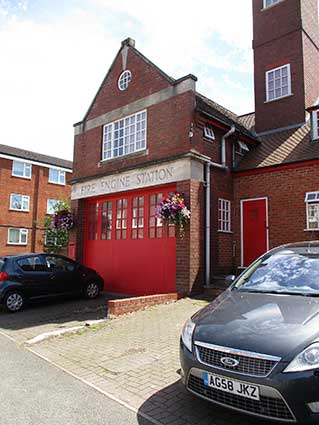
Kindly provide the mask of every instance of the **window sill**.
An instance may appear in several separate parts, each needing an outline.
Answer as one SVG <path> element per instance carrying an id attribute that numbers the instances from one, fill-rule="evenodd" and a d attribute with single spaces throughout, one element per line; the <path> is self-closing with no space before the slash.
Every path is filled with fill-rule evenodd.
<path id="1" fill-rule="evenodd" d="M 50 181 L 48 181 L 48 183 L 61 186 L 65 186 L 67 184 L 65 183 L 61 183 Z"/>
<path id="2" fill-rule="evenodd" d="M 28 213 L 30 212 L 29 208 L 28 210 L 18 209 L 13 208 L 9 208 L 9 211 L 19 212 L 23 212 Z"/>
<path id="3" fill-rule="evenodd" d="M 292 93 L 289 94 L 284 96 L 283 96 L 270 100 L 266 100 L 265 99 L 264 104 L 267 104 L 282 100 L 293 96 L 295 95 Z"/>
<path id="4" fill-rule="evenodd" d="M 7 242 L 7 245 L 14 246 L 27 246 L 27 243 L 13 243 Z"/>
<path id="5" fill-rule="evenodd" d="M 233 234 L 233 231 L 230 231 L 218 230 L 218 233 Z"/>
<path id="6" fill-rule="evenodd" d="M 304 232 L 315 232 L 313 231 L 318 232 L 319 230 L 319 228 L 315 229 L 304 229 Z"/>
<path id="7" fill-rule="evenodd" d="M 212 139 L 211 139 L 207 137 L 203 136 L 203 140 L 207 142 L 211 143 L 216 141 L 216 138 Z"/>
<path id="8" fill-rule="evenodd" d="M 25 176 L 21 176 L 12 174 L 12 177 L 15 177 L 23 179 L 31 180 L 32 176 L 29 177 Z"/>
<path id="9" fill-rule="evenodd" d="M 148 148 L 133 152 L 128 154 L 113 158 L 102 159 L 102 160 L 97 163 L 98 167 L 104 166 L 107 164 L 111 164 L 114 162 L 118 162 L 122 160 L 130 159 L 141 156 L 148 155 L 149 151 Z"/>

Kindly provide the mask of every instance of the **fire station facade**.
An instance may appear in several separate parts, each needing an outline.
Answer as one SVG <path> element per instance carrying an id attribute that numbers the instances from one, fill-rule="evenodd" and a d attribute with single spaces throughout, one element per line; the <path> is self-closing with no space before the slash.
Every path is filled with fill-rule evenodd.
<path id="1" fill-rule="evenodd" d="M 72 205 L 77 218 L 77 225 L 71 240 L 77 259 L 96 269 L 103 275 L 108 292 L 136 295 L 176 292 L 183 294 L 199 292 L 206 286 L 212 285 L 215 277 L 240 270 L 268 249 L 282 243 L 318 238 L 319 227 L 319 145 L 318 118 L 319 72 L 317 0 L 253 0 L 255 84 L 255 112 L 240 117 L 196 91 L 196 77 L 191 74 L 177 80 L 167 75 L 138 51 L 132 38 L 124 41 L 83 120 L 75 125 L 74 165 L 72 187 Z M 163 197 L 176 192 L 182 194 L 192 214 L 183 237 L 173 225 L 164 225 L 156 216 L 156 207 Z"/>

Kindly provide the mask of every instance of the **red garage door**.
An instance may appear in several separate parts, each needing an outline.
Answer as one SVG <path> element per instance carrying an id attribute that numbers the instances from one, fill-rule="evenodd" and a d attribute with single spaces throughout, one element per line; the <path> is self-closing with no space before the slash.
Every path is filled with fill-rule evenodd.
<path id="1" fill-rule="evenodd" d="M 86 211 L 85 242 L 84 261 L 86 265 L 95 269 L 103 276 L 105 283 L 105 289 L 109 292 L 137 295 L 148 295 L 153 294 L 175 292 L 176 252 L 175 226 L 163 226 L 160 220 L 155 217 L 155 207 L 162 200 L 163 196 L 175 191 L 175 187 L 168 187 L 142 191 L 117 194 L 88 200 Z"/>

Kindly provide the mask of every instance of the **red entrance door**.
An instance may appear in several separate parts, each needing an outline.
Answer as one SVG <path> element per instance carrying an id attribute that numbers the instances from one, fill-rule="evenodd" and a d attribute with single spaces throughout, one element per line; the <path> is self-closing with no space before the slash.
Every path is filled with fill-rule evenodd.
<path id="1" fill-rule="evenodd" d="M 242 265 L 247 266 L 258 257 L 268 250 L 268 239 L 267 198 L 259 198 L 261 199 L 243 200 L 241 202 L 241 207 L 242 221 L 241 225 L 242 243 L 241 249 L 242 257 Z"/>
<path id="2" fill-rule="evenodd" d="M 95 269 L 101 274 L 105 282 L 105 290 L 109 292 L 136 295 L 147 295 L 163 293 L 176 292 L 176 243 L 174 226 L 163 226 L 162 222 L 156 217 L 156 205 L 169 193 L 175 191 L 175 186 L 165 187 L 116 194 L 87 200 L 85 235 L 84 261 L 86 265 Z"/>

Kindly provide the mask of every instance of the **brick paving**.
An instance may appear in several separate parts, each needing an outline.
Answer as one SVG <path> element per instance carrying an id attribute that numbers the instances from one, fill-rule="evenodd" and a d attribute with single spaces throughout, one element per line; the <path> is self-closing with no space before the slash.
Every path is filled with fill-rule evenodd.
<path id="1" fill-rule="evenodd" d="M 257 420 L 217 407 L 186 392 L 181 383 L 177 371 L 179 367 L 179 337 L 183 324 L 187 318 L 200 308 L 206 305 L 207 301 L 196 299 L 184 299 L 175 303 L 153 307 L 146 310 L 107 320 L 93 327 L 71 334 L 50 339 L 33 346 L 33 350 L 74 374 L 136 409 L 142 423 L 142 413 L 146 414 L 159 424 L 185 425 L 255 425 Z M 60 312 L 54 320 L 53 308 L 50 317 L 34 328 L 27 330 L 27 325 L 22 329 L 3 329 L 4 317 L 0 315 L 0 328 L 21 342 L 26 337 L 39 331 L 43 332 L 46 327 L 61 326 L 63 312 L 73 305 L 72 320 L 66 321 L 63 326 L 81 322 L 84 316 L 90 316 L 90 320 L 101 318 L 103 314 L 102 306 L 98 303 L 92 307 L 90 312 L 85 303 L 81 306 L 88 309 L 86 313 L 80 313 L 80 305 L 66 303 L 62 309 L 55 306 Z M 33 313 L 29 312 L 29 316 L 35 317 L 37 309 Z M 263 420 L 258 420 L 259 424 L 267 424 Z"/>

